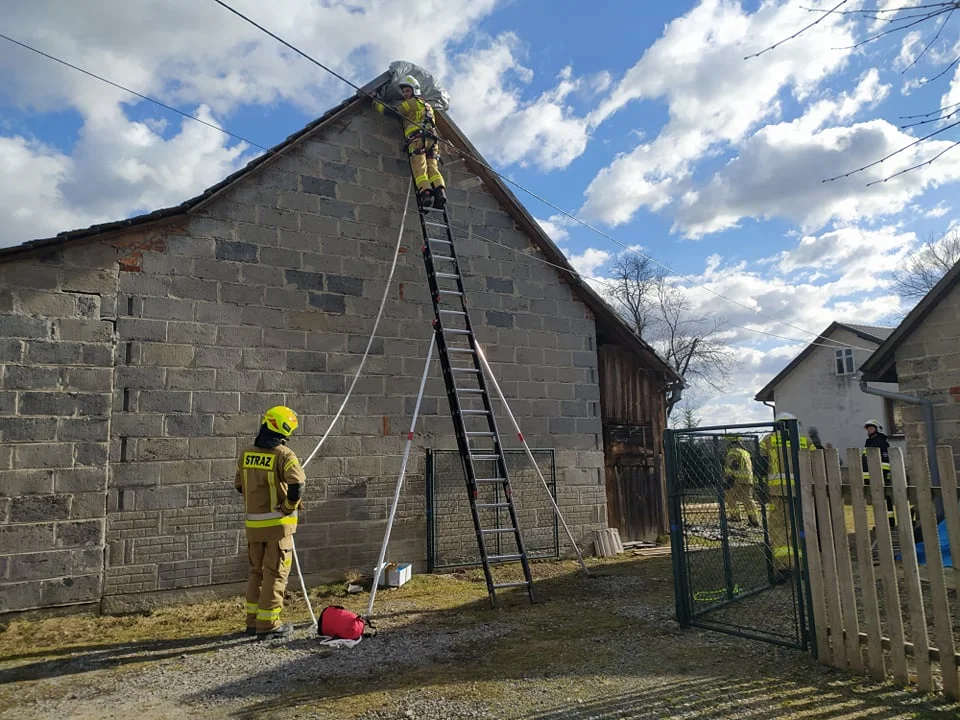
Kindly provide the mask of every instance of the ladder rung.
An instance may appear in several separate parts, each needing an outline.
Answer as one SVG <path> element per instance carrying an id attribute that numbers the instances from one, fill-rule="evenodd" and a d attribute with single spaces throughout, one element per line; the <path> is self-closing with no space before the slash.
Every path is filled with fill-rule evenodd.
<path id="1" fill-rule="evenodd" d="M 442 227 L 446 228 L 448 226 L 444 223 L 439 223 L 431 221 L 424 221 L 424 224 L 429 226 Z"/>
<path id="2" fill-rule="evenodd" d="M 456 273 L 435 272 L 434 275 L 436 278 L 447 279 L 459 279 L 460 275 Z"/>
<path id="3" fill-rule="evenodd" d="M 473 354 L 474 350 L 471 348 L 456 348 L 448 347 L 447 352 L 469 353 Z"/>
<path id="4" fill-rule="evenodd" d="M 453 315 L 464 316 L 466 315 L 466 312 L 464 311 L 445 309 L 438 309 L 438 313 L 444 313 Z"/>
<path id="5" fill-rule="evenodd" d="M 474 506 L 479 509 L 505 508 L 509 507 L 509 503 L 504 502 L 502 503 L 478 503 Z"/>
<path id="6" fill-rule="evenodd" d="M 469 335 L 471 334 L 471 331 L 469 330 L 457 328 L 443 328 L 443 332 L 452 334 Z"/>
<path id="7" fill-rule="evenodd" d="M 424 207 L 423 206 L 422 211 L 427 212 L 442 212 L 444 208 L 438 208 L 434 207 L 430 206 L 432 207 Z"/>
<path id="8" fill-rule="evenodd" d="M 477 373 L 481 372 L 478 369 L 474 368 L 455 367 L 451 367 L 451 371 L 456 372 Z M 461 331 L 464 332 L 470 332 L 468 331 Z"/>
<path id="9" fill-rule="evenodd" d="M 465 434 L 468 436 L 474 436 L 495 437 L 496 433 L 489 431 L 475 432 L 471 431 L 467 431 Z"/>
<path id="10" fill-rule="evenodd" d="M 480 460 L 487 461 L 498 460 L 500 456 L 496 454 L 491 454 L 477 455 L 471 454 L 470 458 L 474 460 Z"/>
<path id="11" fill-rule="evenodd" d="M 442 243 L 449 245 L 452 245 L 452 242 L 448 240 L 432 238 L 427 238 L 427 242 L 431 242 Z"/>
<path id="12" fill-rule="evenodd" d="M 432 257 L 433 261 L 439 260 L 456 261 L 456 258 L 452 256 L 441 255 L 437 255 L 433 254 Z"/>
<path id="13" fill-rule="evenodd" d="M 482 389 L 472 388 L 465 388 L 457 387 L 456 390 L 461 393 L 471 393 L 478 394 L 486 392 Z"/>
<path id="14" fill-rule="evenodd" d="M 464 294 L 460 292 L 452 290 L 444 290 L 442 289 L 437 291 L 439 294 L 443 294 L 461 296 Z"/>
<path id="15" fill-rule="evenodd" d="M 490 415 L 489 411 L 485 410 L 477 410 L 471 409 L 465 410 L 461 409 L 460 412 L 465 415 Z"/>
<path id="16" fill-rule="evenodd" d="M 487 559 L 488 562 L 509 562 L 521 560 L 523 556 L 519 554 L 515 554 L 513 555 L 498 555 L 488 556 Z M 524 585 L 527 583 L 523 583 Z"/>
<path id="17" fill-rule="evenodd" d="M 520 587 L 526 587 L 529 583 L 525 581 L 520 582 L 514 582 L 495 584 L 493 585 L 494 589 L 504 589 Z"/>
<path id="18" fill-rule="evenodd" d="M 510 533 L 514 533 L 517 531 L 513 528 L 494 528 L 492 529 L 481 529 L 481 533 L 486 534 L 495 534 Z"/>
<path id="19" fill-rule="evenodd" d="M 502 483 L 504 480 L 504 478 L 476 478 L 474 482 L 481 483 Z"/>

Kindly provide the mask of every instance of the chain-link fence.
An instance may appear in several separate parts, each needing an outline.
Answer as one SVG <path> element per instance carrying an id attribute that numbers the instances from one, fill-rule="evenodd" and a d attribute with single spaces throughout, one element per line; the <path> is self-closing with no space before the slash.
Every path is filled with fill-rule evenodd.
<path id="1" fill-rule="evenodd" d="M 667 431 L 665 444 L 678 619 L 682 625 L 696 625 L 798 647 L 807 647 L 807 607 L 799 547 L 795 462 L 791 457 L 798 444 L 796 422 L 785 424 L 755 424 Z"/>
<path id="2" fill-rule="evenodd" d="M 435 570 L 481 564 L 462 463 L 459 453 L 454 450 L 427 450 L 427 465 L 428 570 Z M 542 483 L 523 450 L 504 450 L 520 530 L 530 559 L 559 558 L 559 533 L 557 519 Z M 554 449 L 534 449 L 532 452 L 552 494 L 556 499 L 556 465 Z M 513 554 L 517 549 L 512 534 L 497 534 L 486 539 L 489 555 Z M 482 525 L 486 528 L 511 526 L 507 508 L 479 509 Z M 503 490 L 500 484 L 484 483 L 481 490 L 486 494 L 477 501 L 483 503 L 503 502 Z M 494 477 L 492 468 L 477 467 L 478 475 L 489 469 Z"/>

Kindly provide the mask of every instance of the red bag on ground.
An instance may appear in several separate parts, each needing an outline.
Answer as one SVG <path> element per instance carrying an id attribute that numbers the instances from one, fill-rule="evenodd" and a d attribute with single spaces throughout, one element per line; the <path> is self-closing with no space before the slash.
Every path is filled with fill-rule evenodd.
<path id="1" fill-rule="evenodd" d="M 318 634 L 322 636 L 328 636 L 341 639 L 354 640 L 358 639 L 362 636 L 366 624 L 360 616 L 340 606 L 327 606 L 320 614 L 318 625 Z"/>

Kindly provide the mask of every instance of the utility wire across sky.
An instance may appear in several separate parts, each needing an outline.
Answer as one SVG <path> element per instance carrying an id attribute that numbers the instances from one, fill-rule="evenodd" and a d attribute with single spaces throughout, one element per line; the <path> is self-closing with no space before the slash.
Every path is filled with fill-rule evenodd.
<path id="1" fill-rule="evenodd" d="M 457 148 L 457 152 L 467 159 L 477 163 L 497 176 L 568 218 L 607 239 L 627 251 L 646 259 L 674 276 L 770 321 L 789 326 L 815 338 L 811 345 L 833 348 L 846 348 L 854 346 L 833 340 L 784 320 L 767 315 L 745 303 L 722 294 L 686 275 L 624 243 L 560 207 L 492 167 L 484 161 L 470 153 Z M 20 47 L 183 117 L 200 123 L 227 136 L 245 143 L 266 153 L 272 153 L 271 149 L 225 128 L 132 89 L 0 32 L 0 38 Z M 362 88 L 221 0 L 212 0 L 354 89 L 357 93 L 373 100 L 378 99 Z M 585 277 L 578 272 L 473 233 L 479 238 L 551 266 L 572 276 L 579 282 L 592 282 L 609 287 L 614 286 L 611 281 L 593 277 Z M 801 339 L 793 338 L 746 326 L 727 324 L 731 327 L 791 342 L 807 342 Z M 698 316 L 691 313 L 692 318 L 709 319 L 709 315 Z"/>
<path id="2" fill-rule="evenodd" d="M 492 167 L 483 160 L 461 149 L 457 149 L 458 153 L 477 163 L 506 182 L 516 187 L 567 218 L 621 247 L 642 257 L 675 276 L 719 298 L 748 310 L 768 320 L 791 327 L 817 339 L 835 343 L 837 347 L 851 347 L 822 336 L 818 333 L 781 319 L 769 316 L 752 306 L 733 298 L 728 297 L 691 277 L 678 272 L 660 261 L 637 250 L 559 206 Z M 345 77 L 222 0 L 212 0 L 214 2 L 259 30 L 352 88 L 359 94 L 367 97 L 373 101 L 378 101 L 376 97 Z M 425 131 L 429 129 L 421 124 L 412 123 Z"/>

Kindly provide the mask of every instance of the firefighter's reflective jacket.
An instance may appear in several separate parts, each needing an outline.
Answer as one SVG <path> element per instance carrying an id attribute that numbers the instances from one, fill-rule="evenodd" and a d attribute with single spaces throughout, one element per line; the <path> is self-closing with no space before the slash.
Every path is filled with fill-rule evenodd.
<path id="1" fill-rule="evenodd" d="M 767 474 L 769 494 L 773 496 L 785 495 L 785 484 L 786 476 L 785 469 L 788 465 L 791 454 L 791 445 L 789 439 L 783 440 L 779 432 L 771 432 L 760 441 L 760 451 L 767 461 Z M 805 436 L 799 436 L 800 450 L 814 450 L 815 446 L 810 439 Z M 796 468 L 791 468 L 791 483 L 795 493 L 798 486 L 798 472 Z"/>
<path id="2" fill-rule="evenodd" d="M 435 114 L 432 106 L 419 97 L 411 97 L 392 106 L 395 111 L 401 115 L 404 135 L 407 142 L 423 135 L 423 128 L 427 128 L 431 133 L 435 133 Z M 385 113 L 386 107 L 382 102 L 374 102 L 374 109 L 381 113 Z"/>
<path id="3" fill-rule="evenodd" d="M 265 542 L 280 539 L 296 532 L 298 519 L 297 510 L 300 505 L 300 492 L 293 492 L 295 500 L 287 498 L 291 486 L 299 486 L 296 490 L 301 491 L 305 481 L 305 475 L 296 454 L 284 445 L 269 449 L 253 446 L 244 450 L 239 458 L 235 481 L 236 487 L 242 491 L 245 508 L 245 525 L 248 539 Z"/>

